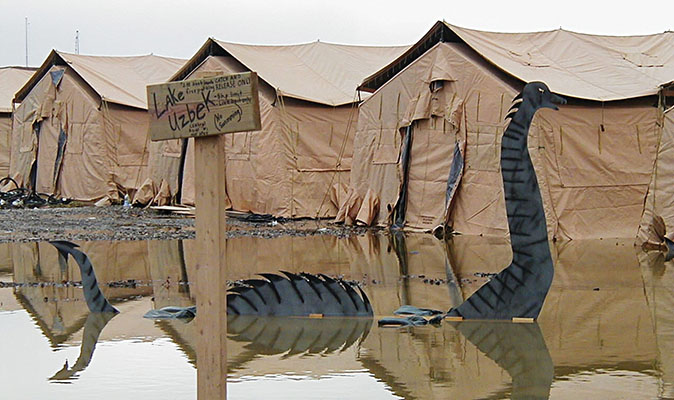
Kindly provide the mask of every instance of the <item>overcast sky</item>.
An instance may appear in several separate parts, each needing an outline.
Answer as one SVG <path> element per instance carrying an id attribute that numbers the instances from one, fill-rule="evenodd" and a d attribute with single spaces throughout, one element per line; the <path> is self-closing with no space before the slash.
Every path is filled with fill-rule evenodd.
<path id="1" fill-rule="evenodd" d="M 0 65 L 26 65 L 25 17 L 28 17 L 28 62 L 32 67 L 41 64 L 51 49 L 75 53 L 75 37 L 78 30 L 80 54 L 107 55 L 135 55 L 151 53 L 188 59 L 210 36 L 225 41 L 255 44 L 280 44 L 303 43 L 318 40 L 335 43 L 379 45 L 411 44 L 417 40 L 438 20 L 468 28 L 492 31 L 517 32 L 548 30 L 560 28 L 585 33 L 616 35 L 652 34 L 674 29 L 674 2 L 648 0 L 621 2 L 615 1 L 539 0 L 497 1 L 475 0 L 390 0 L 386 1 L 350 0 L 323 1 L 319 0 L 242 0 L 238 1 L 178 0 L 48 0 L 0 0 Z"/>

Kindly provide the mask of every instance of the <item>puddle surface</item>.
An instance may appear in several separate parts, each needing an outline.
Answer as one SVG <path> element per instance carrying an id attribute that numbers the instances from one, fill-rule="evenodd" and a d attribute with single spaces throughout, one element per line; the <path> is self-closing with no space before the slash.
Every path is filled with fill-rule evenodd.
<path id="1" fill-rule="evenodd" d="M 646 399 L 674 397 L 674 266 L 656 255 L 638 254 L 630 241 L 577 241 L 554 244 L 555 276 L 537 323 L 517 324 L 498 322 L 443 322 L 440 327 L 380 328 L 375 321 L 405 304 L 445 310 L 461 302 L 508 264 L 511 249 L 505 241 L 460 236 L 447 244 L 428 235 L 408 234 L 402 243 L 382 233 L 348 238 L 324 236 L 264 238 L 244 237 L 227 241 L 228 280 L 255 278 L 257 273 L 282 271 L 320 273 L 359 282 L 372 303 L 375 319 L 230 318 L 228 322 L 228 397 L 232 399 L 335 399 L 352 398 L 385 399 L 505 398 L 617 398 Z M 121 312 L 113 317 L 89 313 L 80 284 L 80 272 L 75 262 L 60 263 L 56 249 L 47 243 L 0 243 L 0 339 L 0 389 L 6 398 L 118 399 L 128 397 L 150 399 L 196 399 L 196 323 L 177 320 L 149 320 L 142 317 L 149 309 L 195 304 L 195 243 L 191 241 L 162 242 L 81 242 L 81 248 L 91 259 L 104 294 Z"/>

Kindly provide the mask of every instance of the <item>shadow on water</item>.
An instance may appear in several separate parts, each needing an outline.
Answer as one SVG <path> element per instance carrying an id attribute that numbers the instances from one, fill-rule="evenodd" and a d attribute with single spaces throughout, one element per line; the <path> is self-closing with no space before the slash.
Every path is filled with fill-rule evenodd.
<path id="1" fill-rule="evenodd" d="M 606 396 L 606 389 L 634 375 L 638 382 L 654 382 L 645 393 L 633 396 L 629 385 L 616 386 L 614 397 L 674 397 L 674 377 L 674 265 L 653 253 L 637 253 L 629 241 L 596 240 L 556 243 L 550 247 L 555 264 L 555 276 L 536 323 L 520 324 L 481 321 L 445 322 L 441 325 L 390 329 L 373 326 L 373 319 L 349 318 L 260 318 L 240 316 L 228 318 L 228 354 L 231 378 L 314 372 L 317 377 L 329 375 L 331 371 L 367 371 L 375 380 L 384 384 L 390 394 L 410 399 L 457 398 L 546 398 L 561 393 Z M 76 265 L 59 263 L 58 254 L 50 244 L 11 244 L 10 249 L 15 298 L 30 315 L 55 350 L 84 328 L 78 360 L 56 372 L 60 363 L 44 379 L 66 382 L 75 380 L 90 363 L 97 341 L 107 341 L 106 332 L 122 330 L 130 337 L 170 338 L 194 365 L 197 334 L 195 323 L 173 320 L 149 322 L 155 331 L 141 331 L 141 315 L 150 308 L 194 305 L 197 287 L 190 280 L 195 274 L 194 242 L 82 243 L 82 249 L 92 260 L 103 292 L 122 313 L 113 319 L 88 313 L 81 287 L 62 283 L 81 281 Z M 227 257 L 230 281 L 255 278 L 257 273 L 283 270 L 326 274 L 359 283 L 371 301 L 376 319 L 407 303 L 446 311 L 460 304 L 496 276 L 511 256 L 509 243 L 503 239 L 456 237 L 446 243 L 429 235 L 379 233 L 342 239 L 321 236 L 268 239 L 246 237 L 228 240 Z M 581 376 L 583 391 L 568 383 Z M 131 315 L 131 305 L 143 308 Z M 596 375 L 614 381 L 593 380 Z"/>

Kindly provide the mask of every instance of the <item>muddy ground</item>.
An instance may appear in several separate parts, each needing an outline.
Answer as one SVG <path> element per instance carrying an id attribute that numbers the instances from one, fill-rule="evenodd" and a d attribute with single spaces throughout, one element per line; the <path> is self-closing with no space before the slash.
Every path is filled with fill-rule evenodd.
<path id="1" fill-rule="evenodd" d="M 171 214 L 150 209 L 134 208 L 125 208 L 120 206 L 55 208 L 49 207 L 33 209 L 0 209 L 0 242 L 21 242 L 55 240 L 89 241 L 96 240 L 157 240 L 192 239 L 196 237 L 194 217 Z M 335 225 L 326 220 L 322 221 L 307 220 L 250 222 L 235 218 L 227 218 L 227 237 L 248 236 L 274 237 L 285 235 L 302 236 L 320 234 L 334 235 L 341 237 L 364 233 L 366 228 Z"/>

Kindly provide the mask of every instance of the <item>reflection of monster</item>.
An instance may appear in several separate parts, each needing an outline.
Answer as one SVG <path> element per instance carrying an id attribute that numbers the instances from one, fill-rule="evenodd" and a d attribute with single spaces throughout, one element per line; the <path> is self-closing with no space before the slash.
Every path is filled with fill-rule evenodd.
<path id="1" fill-rule="evenodd" d="M 532 82 L 525 86 L 521 95 L 522 101 L 513 105 L 512 112 L 508 115 L 511 119 L 503 136 L 501 148 L 501 172 L 503 178 L 505 201 L 513 255 L 512 263 L 478 290 L 459 306 L 450 310 L 448 315 L 472 319 L 510 319 L 514 317 L 536 318 L 539 314 L 553 278 L 554 270 L 548 242 L 544 208 L 536 176 L 527 147 L 527 138 L 530 125 L 536 111 L 541 108 L 557 109 L 555 103 L 564 104 L 565 100 L 551 92 L 545 84 L 540 82 Z"/>
<path id="2" fill-rule="evenodd" d="M 76 373 L 85 369 L 89 364 L 92 358 L 95 347 L 101 332 L 106 325 L 116 314 L 111 312 L 93 312 L 88 315 L 85 323 L 80 352 L 79 356 L 72 368 L 69 368 L 67 361 L 61 370 L 55 373 L 49 380 L 70 380 Z"/>
<path id="3" fill-rule="evenodd" d="M 230 369 L 235 368 L 249 360 L 262 354 L 267 355 L 283 354 L 287 357 L 298 354 L 306 355 L 317 354 L 323 355 L 346 350 L 357 342 L 361 342 L 368 336 L 372 323 L 371 318 L 291 318 L 265 317 L 238 315 L 228 315 L 227 329 L 230 339 L 239 342 L 247 342 L 246 347 L 247 351 L 230 360 Z"/>
<path id="4" fill-rule="evenodd" d="M 57 372 L 50 380 L 67 380 L 72 378 L 76 373 L 85 369 L 90 364 L 99 335 L 108 322 L 118 313 L 117 309 L 110 304 L 101 291 L 98 285 L 92 264 L 87 255 L 77 249 L 78 245 L 65 241 L 54 241 L 49 242 L 59 250 L 59 262 L 62 267 L 67 264 L 68 255 L 71 255 L 78 265 L 80 269 L 85 300 L 90 312 L 85 323 L 80 355 L 73 367 L 69 368 L 67 361 L 62 369 Z"/>
<path id="5" fill-rule="evenodd" d="M 512 379 L 512 399 L 549 399 L 550 389 L 554 375 L 554 366 L 538 324 L 508 324 L 489 322 L 466 321 L 464 322 L 454 323 L 456 328 L 482 352 L 508 372 Z"/>
<path id="6" fill-rule="evenodd" d="M 372 316 L 373 312 L 369 300 L 358 285 L 359 295 L 350 284 L 339 279 L 334 279 L 323 274 L 316 275 L 305 273 L 298 274 L 282 271 L 287 278 L 274 274 L 261 274 L 265 279 L 248 279 L 231 288 L 227 296 L 227 309 L 229 314 L 238 315 L 281 316 L 309 316 L 313 314 L 328 316 Z M 86 304 L 91 312 L 119 312 L 107 300 L 99 288 L 91 262 L 85 254 L 77 249 L 78 245 L 65 241 L 49 242 L 58 249 L 61 257 L 65 260 L 71 254 L 80 268 Z M 193 318 L 196 313 L 196 307 L 175 307 L 171 306 L 148 312 L 145 317 L 158 319 L 167 318 Z"/>
<path id="7" fill-rule="evenodd" d="M 78 265 L 80 269 L 82 279 L 82 283 L 85 299 L 88 307 L 91 312 L 103 312 L 118 313 L 118 310 L 110 304 L 101 291 L 98 285 L 92 264 L 87 255 L 78 249 L 76 244 L 66 241 L 51 241 L 50 243 L 58 249 L 60 258 L 67 261 L 68 255 L 71 255 Z"/>

